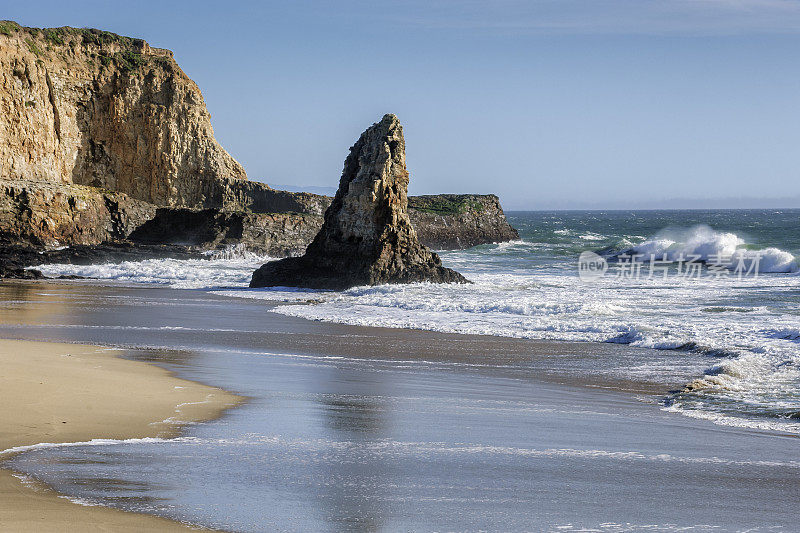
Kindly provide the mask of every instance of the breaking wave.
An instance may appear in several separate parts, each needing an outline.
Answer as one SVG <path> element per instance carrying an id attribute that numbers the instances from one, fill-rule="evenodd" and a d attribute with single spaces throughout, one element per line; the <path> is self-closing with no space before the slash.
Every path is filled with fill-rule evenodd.
<path id="1" fill-rule="evenodd" d="M 248 285 L 253 271 L 262 264 L 274 258 L 261 256 L 240 249 L 217 252 L 208 255 L 208 259 L 155 259 L 86 265 L 58 264 L 44 265 L 37 267 L 45 276 L 75 275 L 83 277 L 130 283 L 155 283 L 183 289 L 194 289 L 220 287 L 240 287 Z"/>
<path id="2" fill-rule="evenodd" d="M 796 259 L 791 253 L 772 247 L 757 250 L 748 248 L 744 239 L 734 233 L 717 231 L 706 225 L 698 225 L 688 229 L 665 229 L 658 233 L 654 237 L 621 252 L 617 256 L 624 254 L 634 256 L 641 255 L 645 261 L 653 256 L 656 260 L 665 259 L 672 262 L 694 260 L 699 262 L 719 264 L 733 270 L 740 267 L 748 271 L 755 271 L 763 273 L 790 273 L 799 271 Z"/>

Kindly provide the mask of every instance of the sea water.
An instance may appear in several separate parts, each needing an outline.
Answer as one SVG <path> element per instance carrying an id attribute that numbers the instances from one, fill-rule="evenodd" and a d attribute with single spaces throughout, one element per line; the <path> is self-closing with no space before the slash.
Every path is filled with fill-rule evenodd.
<path id="1" fill-rule="evenodd" d="M 218 385 L 250 397 L 250 402 L 215 422 L 189 427 L 183 438 L 121 442 L 102 440 L 75 446 L 40 446 L 14 458 L 12 467 L 53 486 L 76 501 L 159 514 L 196 524 L 239 531 L 556 530 L 630 531 L 663 530 L 781 530 L 792 527 L 799 496 L 795 439 L 780 436 L 800 434 L 799 298 L 796 255 L 800 254 L 799 211 L 651 211 L 647 212 L 563 212 L 509 213 L 509 221 L 520 230 L 520 241 L 441 253 L 444 263 L 462 272 L 474 284 L 359 287 L 344 292 L 246 288 L 253 269 L 268 259 L 241 252 L 191 261 L 157 260 L 109 265 L 46 265 L 45 274 L 78 274 L 107 280 L 107 287 L 94 290 L 98 282 L 75 282 L 73 292 L 8 295 L 5 305 L 23 314 L 22 324 L 0 324 L 5 334 L 151 348 L 147 356 L 186 377 Z M 287 350 L 264 350 L 284 328 L 261 312 L 325 322 L 531 339 L 586 341 L 586 348 L 547 359 L 486 357 L 486 361 L 440 361 L 433 352 L 412 358 L 382 358 L 381 342 L 392 342 L 392 352 L 403 354 L 402 339 L 375 337 L 373 357 L 326 356 L 295 331 Z M 616 268 L 620 254 L 647 253 L 677 261 L 681 254 L 700 255 L 704 277 L 679 277 L 674 263 L 667 276 L 607 277 L 588 282 L 578 276 L 578 255 L 593 250 Z M 660 391 L 644 398 L 542 382 L 537 377 L 561 372 L 572 383 L 594 375 L 593 388 L 618 379 Z M 712 257 L 739 252 L 760 254 L 759 271 L 746 276 L 707 276 Z M 429 347 L 434 352 L 448 348 L 438 340 Z M 355 339 L 366 330 L 341 330 Z M 71 299 L 61 310 L 53 303 Z"/>
<path id="2" fill-rule="evenodd" d="M 275 310 L 286 315 L 330 322 L 537 339 L 625 343 L 662 352 L 638 366 L 623 365 L 617 370 L 626 377 L 667 381 L 677 372 L 685 373 L 687 352 L 705 354 L 683 390 L 664 395 L 664 408 L 727 425 L 779 430 L 800 434 L 800 283 L 796 255 L 800 254 L 800 210 L 691 210 L 687 211 L 641 211 L 511 212 L 508 221 L 520 231 L 520 240 L 440 253 L 444 262 L 475 283 L 468 285 L 440 285 L 424 284 L 359 287 L 342 292 L 312 291 L 281 288 L 244 290 L 254 267 L 268 259 L 248 254 L 188 261 L 160 260 L 92 266 L 48 265 L 42 268 L 46 275 L 70 274 L 132 282 L 165 283 L 178 288 L 204 288 L 218 295 L 288 303 Z M 587 284 L 578 277 L 577 257 L 584 251 L 596 251 L 609 259 L 620 252 L 675 260 L 679 254 L 694 255 L 703 263 L 716 257 L 759 254 L 758 271 L 743 275 L 684 277 L 675 274 L 622 278 L 609 276 Z M 613 369 L 615 360 L 604 363 Z"/>

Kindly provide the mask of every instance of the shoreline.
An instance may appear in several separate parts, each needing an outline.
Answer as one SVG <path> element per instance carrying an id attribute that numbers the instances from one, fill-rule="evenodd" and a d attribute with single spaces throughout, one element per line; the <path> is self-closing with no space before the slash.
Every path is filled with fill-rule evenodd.
<path id="1" fill-rule="evenodd" d="M 676 487 L 694 479 L 681 505 L 691 506 L 695 514 L 681 519 L 689 525 L 703 523 L 704 511 L 692 502 L 721 502 L 724 490 L 759 493 L 766 501 L 777 496 L 769 483 L 783 483 L 789 496 L 797 487 L 778 470 L 766 471 L 768 462 L 794 467 L 792 442 L 773 431 L 734 428 L 664 412 L 655 402 L 664 385 L 630 386 L 633 382 L 611 381 L 603 374 L 583 374 L 582 360 L 633 356 L 646 349 L 606 343 L 546 341 L 335 324 L 274 313 L 260 302 L 156 286 L 113 287 L 53 281 L 11 283 L 3 289 L 8 312 L 0 325 L 0 336 L 54 341 L 0 341 L 0 363 L 3 347 L 15 343 L 75 353 L 85 349 L 106 367 L 113 361 L 128 367 L 122 374 L 160 374 L 174 391 L 174 379 L 205 392 L 209 383 L 247 396 L 249 407 L 231 412 L 222 426 L 240 428 L 241 434 L 300 435 L 299 442 L 320 443 L 313 427 L 350 446 L 373 433 L 378 437 L 416 412 L 429 424 L 399 424 L 406 432 L 390 436 L 401 452 L 407 442 L 438 443 L 440 421 L 446 421 L 456 443 L 474 443 L 461 457 L 462 444 L 452 447 L 455 462 L 479 469 L 490 460 L 504 468 L 512 457 L 524 458 L 527 469 L 509 468 L 505 475 L 524 492 L 536 478 L 524 472 L 559 470 L 554 480 L 587 472 L 597 487 L 605 487 L 609 464 L 631 479 L 631 487 L 618 487 L 627 499 L 643 493 L 674 497 Z M 113 530 L 184 530 L 189 526 L 152 515 L 126 512 L 107 507 L 80 507 L 51 490 L 38 493 L 6 471 L 0 471 L 0 522 L 6 523 L 5 508 L 40 510 L 39 497 L 45 520 L 63 520 L 65 511 L 78 516 L 80 530 L 102 529 L 98 522 Z M 595 513 L 623 512 L 607 502 L 590 511 L 576 513 L 574 504 L 547 507 L 554 516 L 577 517 L 592 526 Z M 54 433 L 14 443 L 65 442 L 61 420 L 46 419 Z M 366 515 L 388 516 L 369 494 L 340 497 L 367 503 Z M 281 459 L 264 470 L 264 475 L 285 479 L 276 469 L 286 468 L 286 475 L 303 477 Z M 670 524 L 673 517 L 643 503 L 642 511 L 657 523 Z M 39 531 L 41 523 L 56 524 L 29 517 L 14 530 Z M 148 422 L 139 432 L 111 437 L 122 438 L 160 435 Z M 327 468 L 337 475 L 354 474 L 323 454 Z M 312 483 L 303 494 L 305 499 L 331 496 Z M 773 522 L 771 515 L 739 514 L 735 520 Z M 286 401 L 296 409 L 311 409 L 297 419 L 285 414 Z M 150 420 L 165 420 L 182 401 L 170 401 L 166 411 Z M 278 524 L 289 514 L 271 514 L 257 517 Z M 546 483 L 540 489 L 568 499 L 572 492 L 563 493 Z M 278 440 L 273 449 L 281 458 L 292 451 Z M 109 435 L 96 431 L 71 439 L 83 441 Z M 184 514 L 172 518 L 226 527 Z M 7 501 L 7 487 L 15 488 L 18 505 Z M 755 445 L 764 450 L 757 462 L 749 454 Z M 714 520 L 724 524 L 731 520 L 718 509 Z M 364 398 L 350 403 L 339 400 L 342 394 Z M 0 432 L 1 449 L 8 449 L 9 437 Z M 295 365 L 283 356 L 310 358 Z M 725 480 L 738 475 L 742 481 L 729 487 Z M 72 360 L 55 350 L 53 361 Z M 452 487 L 472 487 L 471 477 Z M 542 525 L 558 524 L 534 514 Z M 219 413 L 195 414 L 200 421 Z M 316 453 L 315 444 L 297 454 Z M 194 478 L 194 486 L 205 487 L 203 478 Z M 407 457 L 418 467 L 421 460 L 413 454 Z M 589 456 L 600 458 L 598 463 L 584 464 Z M 420 437 L 415 433 L 425 427 L 432 431 Z M 450 525 L 450 518 L 443 514 L 438 521 Z M 215 423 L 196 427 L 214 431 Z M 91 385 L 104 382 L 93 374 Z M 417 371 L 404 366 L 418 361 Z M 491 455 L 496 448 L 511 454 Z M 371 457 L 375 450 L 367 445 L 365 453 Z M 669 483 L 652 483 L 661 476 Z M 106 415 L 119 413 L 112 405 Z M 537 499 L 535 490 L 524 497 Z"/>
<path id="2" fill-rule="evenodd" d="M 144 529 L 152 531 L 186 531 L 189 525 L 150 515 L 126 512 L 108 507 L 79 505 L 39 482 L 32 483 L 2 465 L 16 453 L 10 449 L 46 443 L 84 442 L 94 439 L 120 440 L 152 437 L 169 438 L 177 436 L 187 424 L 212 420 L 222 416 L 225 411 L 242 403 L 244 398 L 220 389 L 182 379 L 165 369 L 120 357 L 122 350 L 89 345 L 0 339 L 0 362 L 4 370 L 0 378 L 5 405 L 0 417 L 0 523 L 16 531 L 39 531 L 46 529 L 93 531 L 132 531 Z"/>
<path id="3" fill-rule="evenodd" d="M 447 332 L 430 329 L 352 324 L 283 314 L 274 310 L 285 305 L 303 305 L 303 302 L 266 301 L 216 293 L 216 289 L 183 289 L 157 283 L 125 282 L 99 279 L 67 280 L 48 279 L 44 280 L 8 280 L 4 283 L 10 296 L 27 298 L 36 288 L 48 287 L 65 294 L 75 291 L 82 294 L 103 293 L 116 290 L 126 293 L 165 294 L 178 291 L 190 301 L 198 297 L 210 304 L 229 302 L 241 307 L 255 307 L 271 316 L 266 322 L 271 336 L 257 340 L 258 347 L 273 353 L 363 357 L 363 350 L 372 350 L 376 359 L 398 360 L 404 356 L 393 346 L 382 346 L 378 350 L 375 339 L 386 336 L 399 343 L 410 342 L 422 349 L 427 340 L 452 342 L 443 350 L 425 353 L 424 359 L 429 362 L 480 367 L 493 365 L 484 363 L 484 354 L 502 357 L 501 368 L 522 361 L 535 363 L 537 379 L 556 384 L 581 386 L 590 390 L 610 390 L 663 399 L 702 376 L 702 372 L 652 379 L 637 374 L 636 379 L 605 373 L 570 372 L 569 364 L 574 354 L 590 351 L 597 356 L 627 357 L 635 353 L 674 353 L 676 351 L 591 340 L 567 340 L 527 338 L 476 333 Z M 19 330 L 11 329 L 13 320 L 5 324 L 0 320 L 0 337 L 55 342 L 94 344 L 117 349 L 164 348 L 175 349 L 171 339 L 165 343 L 143 343 L 134 335 L 131 342 L 112 340 L 104 333 L 74 330 L 68 334 L 62 329 L 55 335 L 19 335 L 16 331 L 25 331 L 25 319 Z M 797 435 L 789 431 L 756 423 L 730 423 L 707 419 L 710 424 L 772 433 Z M 241 351 L 253 352 L 253 345 L 228 336 Z M 182 337 L 184 347 L 195 347 L 188 327 L 187 335 Z M 30 301 L 38 306 L 58 294 L 54 293 Z M 233 329 L 222 329 L 214 335 L 227 336 Z M 678 350 L 682 355 L 699 357 L 695 352 Z M 258 327 L 247 332 L 256 335 L 263 333 Z M 475 353 L 479 348 L 487 351 L 476 358 Z M 80 325 L 52 325 L 57 329 Z M 701 419 L 681 412 L 675 414 Z M 45 310 L 37 309 L 37 315 Z"/>
<path id="4" fill-rule="evenodd" d="M 185 424 L 151 425 L 155 421 L 171 418 L 177 404 L 194 402 L 207 391 L 221 396 L 215 401 L 182 416 L 185 423 L 211 421 L 223 415 L 225 410 L 241 404 L 246 398 L 225 391 L 201 380 L 179 377 L 157 358 L 149 359 L 146 345 L 138 349 L 111 345 L 99 339 L 48 339 L 43 341 L 9 338 L 6 330 L 0 340 L 0 359 L 6 370 L 0 380 L 22 379 L 42 376 L 45 383 L 57 389 L 69 387 L 70 377 L 57 375 L 62 366 L 54 363 L 67 361 L 101 362 L 101 370 L 83 364 L 83 383 L 100 384 L 103 380 L 100 374 L 115 375 L 129 383 L 136 383 L 156 378 L 166 386 L 161 392 L 181 390 L 194 398 L 149 397 L 149 410 L 143 409 L 138 413 L 121 413 L 113 405 L 116 391 L 85 389 L 82 396 L 107 408 L 100 414 L 96 409 L 91 416 L 103 416 L 102 420 L 87 418 L 48 422 L 33 421 L 23 418 L 16 426 L 3 418 L 10 412 L 25 412 L 20 409 L 8 408 L 0 418 L 4 431 L 0 432 L 0 523 L 12 525 L 16 531 L 40 531 L 43 525 L 56 529 L 67 526 L 88 531 L 106 529 L 125 530 L 181 531 L 198 527 L 150 514 L 125 511 L 111 507 L 82 505 L 45 484 L 4 468 L 3 463 L 18 453 L 3 453 L 8 449 L 47 443 L 85 442 L 105 438 L 119 440 L 153 437 L 169 438 L 180 435 Z M 445 363 L 475 364 L 474 351 L 504 353 L 509 363 L 523 354 L 527 357 L 553 356 L 575 344 L 563 341 L 546 341 L 396 328 L 383 328 L 321 322 L 278 314 L 263 306 L 272 321 L 285 324 L 278 329 L 291 331 L 297 323 L 303 324 L 302 333 L 296 331 L 291 337 L 336 334 L 340 342 L 328 338 L 322 344 L 310 343 L 300 350 L 287 350 L 287 345 L 279 341 L 272 348 L 284 353 L 329 354 L 363 357 L 363 351 L 372 348 L 375 339 L 394 338 L 393 347 L 381 355 L 388 360 L 401 359 L 395 347 L 409 342 L 418 352 L 427 337 L 448 340 L 448 349 L 431 355 L 430 360 Z M 655 387 L 633 388 L 631 383 L 614 383 L 604 379 L 604 385 L 590 380 L 567 379 L 565 375 L 556 376 L 540 375 L 538 379 L 565 387 L 572 386 L 609 393 L 623 393 L 631 397 L 641 393 L 659 395 Z M 62 286 L 69 292 L 74 284 L 59 280 L 15 281 L 11 284 L 23 284 L 30 287 Z M 163 290 L 165 287 L 132 285 L 131 290 Z M 26 365 L 22 357 L 36 351 L 38 360 Z M 6 395 L 21 401 L 25 398 L 3 385 Z M 23 424 L 37 427 L 26 434 L 20 430 Z M 138 390 L 137 395 L 126 399 L 135 404 L 142 395 Z M 618 348 L 614 346 L 595 345 L 595 349 Z M 228 297 L 213 295 L 214 299 L 225 301 Z M 111 401 L 97 400 L 106 394 Z M 461 355 L 465 348 L 474 355 Z M 588 348 L 592 343 L 579 342 Z M 14 365 L 26 368 L 11 370 Z"/>

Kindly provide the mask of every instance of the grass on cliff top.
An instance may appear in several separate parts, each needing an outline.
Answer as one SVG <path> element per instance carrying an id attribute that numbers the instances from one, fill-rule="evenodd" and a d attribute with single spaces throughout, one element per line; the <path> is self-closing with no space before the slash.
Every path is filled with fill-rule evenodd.
<path id="1" fill-rule="evenodd" d="M 38 28 L 24 27 L 13 21 L 0 21 L 0 34 L 7 35 L 23 31 L 29 33 L 32 38 L 26 38 L 25 41 L 30 51 L 38 56 L 42 56 L 44 53 L 35 39 L 42 38 L 45 42 L 49 51 L 51 46 L 76 45 L 74 44 L 93 45 L 101 48 L 112 44 L 117 45 L 120 50 L 113 53 L 109 51 L 99 53 L 99 58 L 103 66 L 114 64 L 124 72 L 131 72 L 136 70 L 147 63 L 147 59 L 137 51 L 141 49 L 144 44 L 143 40 L 119 35 L 111 32 L 89 28 L 60 27 L 56 28 Z"/>
<path id="2" fill-rule="evenodd" d="M 44 28 L 22 27 L 16 23 L 11 21 L 6 21 L 10 24 L 14 25 L 17 31 L 24 30 L 37 37 L 41 33 L 44 40 L 53 45 L 63 45 L 70 41 L 72 36 L 79 37 L 84 44 L 93 44 L 101 47 L 108 44 L 117 44 L 124 48 L 130 48 L 136 45 L 140 46 L 143 42 L 143 40 L 119 35 L 111 32 L 90 28 L 76 28 L 67 26 L 51 28 Z"/>
<path id="3" fill-rule="evenodd" d="M 479 201 L 467 195 L 461 196 L 441 195 L 439 196 L 425 196 L 409 197 L 409 207 L 418 211 L 440 215 L 456 215 L 468 212 L 482 212 L 484 207 Z"/>
<path id="4" fill-rule="evenodd" d="M 12 33 L 25 31 L 33 37 L 37 37 L 41 34 L 44 40 L 50 44 L 57 45 L 64 45 L 70 40 L 70 36 L 77 36 L 81 38 L 84 43 L 102 46 L 105 44 L 116 43 L 123 47 L 128 48 L 143 42 L 142 40 L 118 35 L 111 32 L 89 28 L 76 28 L 67 26 L 52 28 L 43 28 L 25 27 L 13 21 L 7 20 L 0 20 L 0 34 L 5 35 L 11 35 Z"/>
<path id="5" fill-rule="evenodd" d="M 27 32 L 31 37 L 24 40 L 29 49 L 35 56 L 42 57 L 45 53 L 40 46 L 41 42 L 39 38 L 44 40 L 47 50 L 52 50 L 52 46 L 76 45 L 95 46 L 100 47 L 100 52 L 95 57 L 99 58 L 101 65 L 106 67 L 114 65 L 123 72 L 130 73 L 137 70 L 148 62 L 148 58 L 140 53 L 145 41 L 93 28 L 74 28 L 66 25 L 60 28 L 30 28 L 22 26 L 11 20 L 0 21 L 0 34 L 7 35 L 17 32 Z M 113 44 L 117 46 L 120 50 L 113 52 L 103 48 Z M 158 57 L 153 57 L 156 62 L 162 63 L 164 58 Z"/>
<path id="6" fill-rule="evenodd" d="M 21 30 L 21 26 L 15 22 L 11 21 L 4 20 L 0 22 L 0 34 L 8 36 L 12 34 L 13 32 L 17 32 Z"/>

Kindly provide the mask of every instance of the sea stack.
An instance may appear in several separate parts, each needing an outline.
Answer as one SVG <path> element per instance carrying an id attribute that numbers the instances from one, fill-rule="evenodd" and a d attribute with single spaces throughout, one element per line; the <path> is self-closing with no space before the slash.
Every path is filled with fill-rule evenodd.
<path id="1" fill-rule="evenodd" d="M 407 212 L 409 173 L 406 168 L 404 138 L 401 124 L 395 115 L 388 114 L 365 131 L 350 149 L 335 198 L 325 213 L 323 226 L 302 257 L 287 258 L 262 265 L 253 275 L 250 287 L 285 286 L 341 290 L 355 286 L 413 282 L 468 283 L 461 274 L 442 266 L 440 258 L 419 242 Z"/>

